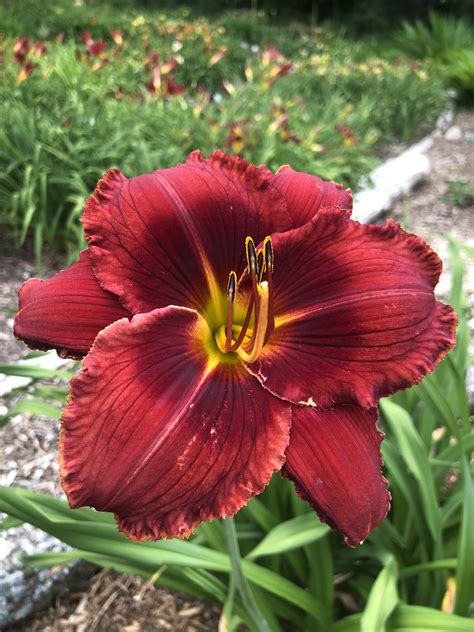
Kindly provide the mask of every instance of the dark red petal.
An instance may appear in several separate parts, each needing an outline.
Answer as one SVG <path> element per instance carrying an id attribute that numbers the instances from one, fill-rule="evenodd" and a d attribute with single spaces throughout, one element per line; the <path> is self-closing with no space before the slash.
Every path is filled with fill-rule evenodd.
<path id="1" fill-rule="evenodd" d="M 352 212 L 352 194 L 350 189 L 343 189 L 341 185 L 331 182 L 322 180 L 315 176 L 302 172 L 294 171 L 289 165 L 280 168 L 274 178 L 276 185 L 286 200 L 294 228 L 301 226 L 312 218 L 321 208 L 335 206 L 345 210 L 348 219 Z"/>
<path id="2" fill-rule="evenodd" d="M 19 292 L 19 310 L 15 318 L 14 329 L 15 336 L 28 344 L 31 348 L 44 350 L 56 349 L 61 356 L 77 358 L 87 354 L 98 332 L 114 321 L 131 315 L 120 304 L 117 297 L 100 287 L 93 273 L 88 251 L 80 252 L 79 260 L 69 268 L 58 273 L 48 280 L 30 279 L 23 284 Z"/>
<path id="3" fill-rule="evenodd" d="M 274 274 L 276 329 L 259 359 L 249 368 L 269 391 L 293 402 L 314 405 L 319 408 L 331 408 L 336 405 L 357 403 L 366 409 L 376 404 L 379 398 L 419 382 L 425 374 L 430 372 L 454 344 L 456 317 L 452 309 L 435 301 L 433 290 L 441 270 L 441 260 L 420 238 L 404 232 L 391 220 L 384 226 L 362 225 L 349 220 L 338 210 L 324 209 L 310 222 L 299 229 L 274 236 L 275 270 Z"/>
<path id="4" fill-rule="evenodd" d="M 390 506 L 390 495 L 386 487 L 386 481 L 381 474 L 382 460 L 379 448 L 383 435 L 376 428 L 377 409 L 364 410 L 356 406 L 342 407 L 327 411 L 317 411 L 308 407 L 294 406 L 293 417 L 289 444 L 283 474 L 294 482 L 299 495 L 310 503 L 321 519 L 333 528 L 344 533 L 347 545 L 354 547 L 361 544 L 386 515 Z"/>
<path id="5" fill-rule="evenodd" d="M 184 165 L 129 179 L 112 169 L 100 182 L 95 193 L 86 204 L 83 221 L 87 238 L 92 249 L 95 273 L 104 287 L 117 294 L 134 314 L 172 304 L 207 310 L 212 294 L 221 293 L 224 298 L 229 272 L 233 270 L 241 271 L 245 264 L 245 237 L 251 235 L 257 243 L 273 231 L 287 230 L 291 225 L 284 199 L 273 184 L 273 176 L 237 157 L 231 158 L 218 150 L 208 158 L 203 158 L 199 152 L 193 152 Z"/>
<path id="6" fill-rule="evenodd" d="M 61 467 L 63 486 L 72 507 L 88 505 L 115 513 L 121 529 L 133 539 L 154 539 L 188 535 L 200 521 L 233 514 L 254 495 L 262 491 L 273 473 L 281 467 L 289 438 L 291 406 L 268 394 L 238 363 L 212 365 L 212 358 L 204 350 L 203 342 L 209 334 L 206 322 L 193 310 L 177 307 L 167 307 L 115 323 L 100 333 L 84 362 L 82 373 L 71 381 L 71 396 L 62 418 Z"/>

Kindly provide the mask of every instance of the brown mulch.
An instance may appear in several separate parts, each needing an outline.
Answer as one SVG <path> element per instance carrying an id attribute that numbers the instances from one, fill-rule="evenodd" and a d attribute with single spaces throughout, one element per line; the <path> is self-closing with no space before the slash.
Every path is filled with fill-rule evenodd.
<path id="1" fill-rule="evenodd" d="M 209 632 L 218 630 L 220 611 L 216 606 L 199 602 L 190 598 L 155 587 L 152 582 L 148 582 L 132 576 L 102 570 L 90 580 L 82 592 L 72 592 L 65 597 L 58 597 L 55 604 L 47 610 L 8 629 L 4 632 L 190 632 Z"/>

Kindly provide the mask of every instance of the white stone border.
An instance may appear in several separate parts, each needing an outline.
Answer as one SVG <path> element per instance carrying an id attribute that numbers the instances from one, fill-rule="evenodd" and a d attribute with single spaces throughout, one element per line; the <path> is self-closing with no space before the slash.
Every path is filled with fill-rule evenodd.
<path id="1" fill-rule="evenodd" d="M 417 183 L 427 176 L 431 170 L 431 166 L 427 153 L 433 144 L 435 137 L 441 135 L 452 123 L 454 119 L 454 109 L 452 105 L 439 116 L 434 130 L 427 136 L 401 153 L 397 157 L 389 159 L 370 173 L 361 183 L 361 189 L 354 195 L 353 218 L 362 223 L 370 223 L 384 212 L 390 210 L 398 198 L 409 193 Z"/>

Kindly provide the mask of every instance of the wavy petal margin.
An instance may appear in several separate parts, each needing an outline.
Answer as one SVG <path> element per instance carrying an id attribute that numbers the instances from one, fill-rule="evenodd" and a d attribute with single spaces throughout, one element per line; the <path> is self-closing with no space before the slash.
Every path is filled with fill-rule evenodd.
<path id="1" fill-rule="evenodd" d="M 72 380 L 70 400 L 63 414 L 60 444 L 60 456 L 63 487 L 73 508 L 86 505 L 116 513 L 119 528 L 134 540 L 186 537 L 201 521 L 232 515 L 266 486 L 272 474 L 282 466 L 289 439 L 291 407 L 266 392 L 238 363 L 212 365 L 201 343 L 209 334 L 205 321 L 195 312 L 186 308 L 168 307 L 115 323 L 100 333 L 84 362 L 81 374 Z"/>
<path id="2" fill-rule="evenodd" d="M 79 358 L 87 354 L 98 332 L 111 323 L 122 318 L 130 316 L 129 312 L 122 307 L 117 297 L 101 288 L 94 276 L 89 256 L 89 251 L 85 250 L 80 253 L 79 260 L 69 268 L 58 273 L 48 280 L 43 280 L 36 278 L 30 279 L 23 284 L 19 292 L 19 310 L 16 315 L 14 326 L 14 334 L 32 348 L 41 350 L 56 349 L 62 357 Z"/>
<path id="3" fill-rule="evenodd" d="M 294 171 L 290 166 L 282 166 L 274 176 L 275 184 L 284 197 L 291 217 L 293 228 L 298 228 L 314 217 L 322 208 L 336 206 L 345 212 L 348 220 L 352 212 L 352 193 L 350 189 L 345 189 L 337 183 L 322 180 L 318 177 L 302 172 Z"/>
<path id="4" fill-rule="evenodd" d="M 385 518 L 390 507 L 390 494 L 387 489 L 387 482 L 381 474 L 382 462 L 379 446 L 384 436 L 376 428 L 377 409 L 364 410 L 356 406 L 342 407 L 329 411 L 317 411 L 307 407 L 294 406 L 289 448 L 286 453 L 286 462 L 282 474 L 294 482 L 298 494 L 312 506 L 322 521 L 327 523 L 335 530 L 343 532 L 347 545 L 354 547 L 362 543 L 373 529 Z"/>
<path id="5" fill-rule="evenodd" d="M 290 401 L 323 409 L 356 403 L 365 408 L 373 407 L 381 397 L 417 383 L 436 366 L 455 343 L 456 315 L 450 307 L 436 302 L 433 291 L 441 270 L 441 261 L 423 240 L 406 232 L 390 220 L 384 226 L 364 225 L 351 221 L 338 209 L 322 209 L 312 221 L 299 229 L 274 236 L 275 270 L 274 275 L 276 328 L 258 360 L 248 368 L 270 392 Z"/>
<path id="6" fill-rule="evenodd" d="M 204 313 L 211 303 L 218 305 L 223 301 L 230 270 L 241 271 L 245 265 L 245 237 L 252 236 L 256 243 L 272 232 L 292 228 L 285 201 L 273 182 L 273 176 L 237 157 L 230 157 L 220 151 L 214 151 L 208 159 L 197 152 L 192 153 L 185 164 L 129 179 L 116 170 L 108 171 L 85 206 L 83 222 L 87 239 L 91 248 L 95 273 L 103 286 L 116 294 L 132 313 L 144 312 L 171 304 L 194 308 Z M 225 322 L 225 310 L 220 319 Z"/>

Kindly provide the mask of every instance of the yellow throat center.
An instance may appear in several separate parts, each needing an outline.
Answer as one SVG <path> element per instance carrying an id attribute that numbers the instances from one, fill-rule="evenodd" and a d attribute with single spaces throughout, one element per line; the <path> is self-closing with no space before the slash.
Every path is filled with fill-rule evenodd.
<path id="1" fill-rule="evenodd" d="M 273 249 L 270 236 L 266 236 L 262 248 L 257 252 L 252 237 L 247 237 L 245 243 L 246 247 L 247 269 L 252 281 L 252 290 L 244 319 L 241 324 L 235 324 L 234 319 L 234 303 L 237 291 L 237 276 L 235 271 L 230 271 L 227 287 L 227 323 L 219 328 L 215 334 L 215 341 L 222 354 L 236 353 L 240 359 L 247 363 L 253 363 L 258 359 L 274 328 L 273 299 L 273 285 L 272 281 L 273 265 Z"/>

